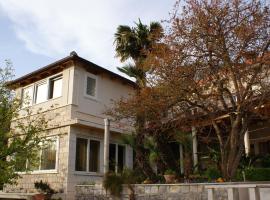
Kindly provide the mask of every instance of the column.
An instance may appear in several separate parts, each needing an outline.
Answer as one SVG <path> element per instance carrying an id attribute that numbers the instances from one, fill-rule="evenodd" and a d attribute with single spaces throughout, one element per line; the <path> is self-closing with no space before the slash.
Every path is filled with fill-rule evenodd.
<path id="1" fill-rule="evenodd" d="M 198 146 L 197 142 L 198 144 L 197 139 L 197 131 L 195 127 L 193 125 L 192 127 L 192 140 L 193 156 L 193 164 L 195 171 L 195 173 L 198 169 L 198 159 L 197 144 Z"/>
<path id="2" fill-rule="evenodd" d="M 109 148 L 110 132 L 110 123 L 109 119 L 104 119 L 104 174 L 108 172 L 109 170 Z"/>
<path id="3" fill-rule="evenodd" d="M 249 132 L 248 129 L 245 133 L 244 137 L 244 141 L 245 153 L 247 157 L 250 153 L 250 141 L 249 136 Z"/>
<path id="4" fill-rule="evenodd" d="M 180 158 L 180 170 L 181 174 L 184 174 L 184 164 L 183 159 L 184 161 L 183 150 L 183 145 L 181 144 L 179 144 L 179 148 Z"/>

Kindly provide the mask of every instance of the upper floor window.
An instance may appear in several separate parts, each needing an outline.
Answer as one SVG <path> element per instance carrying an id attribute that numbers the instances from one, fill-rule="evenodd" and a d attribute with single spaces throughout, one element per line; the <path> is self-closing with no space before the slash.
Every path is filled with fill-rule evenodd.
<path id="1" fill-rule="evenodd" d="M 36 85 L 35 98 L 35 103 L 38 103 L 36 104 L 44 102 L 47 100 L 47 82 L 41 82 Z"/>
<path id="2" fill-rule="evenodd" d="M 31 86 L 23 88 L 22 91 L 22 107 L 30 106 L 34 103 L 36 104 L 44 102 L 48 100 L 49 99 L 53 99 L 62 96 L 62 78 L 63 80 L 62 74 L 53 77 L 36 83 Z"/>
<path id="3" fill-rule="evenodd" d="M 49 80 L 49 99 L 57 98 L 58 97 L 62 96 L 62 75 L 54 77 L 50 79 Z"/>
<path id="4" fill-rule="evenodd" d="M 30 87 L 23 88 L 22 91 L 22 106 L 23 108 L 29 106 L 33 105 L 32 104 L 33 98 L 33 86 L 28 86 Z"/>
<path id="5" fill-rule="evenodd" d="M 88 74 L 86 77 L 86 95 L 92 97 L 96 98 L 96 90 L 97 84 L 96 77 L 93 75 Z"/>

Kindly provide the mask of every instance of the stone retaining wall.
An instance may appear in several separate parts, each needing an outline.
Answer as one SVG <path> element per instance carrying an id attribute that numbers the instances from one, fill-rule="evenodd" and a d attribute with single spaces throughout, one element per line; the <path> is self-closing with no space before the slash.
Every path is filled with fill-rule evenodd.
<path id="1" fill-rule="evenodd" d="M 207 200 L 208 198 L 207 189 L 205 188 L 205 184 L 136 184 L 132 186 L 134 187 L 136 200 L 162 200 L 166 199 L 173 200 Z M 116 199 L 111 196 L 103 189 L 101 185 L 76 185 L 76 199 L 79 200 L 105 199 Z M 227 191 L 224 189 L 218 189 L 215 193 L 216 199 L 221 200 L 227 200 Z M 122 194 L 121 199 L 125 200 L 129 199 L 130 190 L 125 186 L 124 186 Z"/>

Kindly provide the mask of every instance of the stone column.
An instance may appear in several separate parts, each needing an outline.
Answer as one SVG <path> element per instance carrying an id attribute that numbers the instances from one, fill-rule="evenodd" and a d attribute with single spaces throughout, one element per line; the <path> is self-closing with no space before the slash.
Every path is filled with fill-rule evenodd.
<path id="1" fill-rule="evenodd" d="M 181 144 L 179 144 L 179 148 L 180 158 L 180 170 L 181 174 L 184 174 L 184 162 L 183 149 L 183 145 Z"/>
<path id="2" fill-rule="evenodd" d="M 248 130 L 245 132 L 244 139 L 245 153 L 247 157 L 250 153 L 250 142 L 249 135 L 249 131 Z"/>
<path id="3" fill-rule="evenodd" d="M 104 174 L 108 172 L 109 170 L 109 148 L 110 132 L 110 123 L 109 119 L 104 119 Z"/>
<path id="4" fill-rule="evenodd" d="M 197 131 L 195 127 L 193 125 L 192 127 L 192 140 L 193 156 L 193 164 L 195 171 L 195 173 L 198 169 L 198 153 L 197 148 L 198 144 L 197 139 Z"/>

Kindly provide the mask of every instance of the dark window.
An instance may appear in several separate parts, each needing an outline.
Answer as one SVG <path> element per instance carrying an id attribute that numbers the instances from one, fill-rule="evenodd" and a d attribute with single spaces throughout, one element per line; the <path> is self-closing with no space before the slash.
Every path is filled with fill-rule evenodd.
<path id="1" fill-rule="evenodd" d="M 89 164 L 89 171 L 92 172 L 98 172 L 99 170 L 99 157 L 100 143 L 99 141 L 91 140 L 90 141 L 90 150 L 89 155 L 90 153 Z"/>
<path id="2" fill-rule="evenodd" d="M 49 82 L 49 99 L 57 98 L 58 97 L 62 96 L 62 75 L 55 77 L 50 79 Z"/>
<path id="3" fill-rule="evenodd" d="M 88 76 L 87 77 L 87 81 L 86 90 L 86 94 L 90 96 L 95 97 L 96 95 L 96 79 L 92 78 Z"/>
<path id="4" fill-rule="evenodd" d="M 118 168 L 118 172 L 119 172 L 123 171 L 125 164 L 125 147 L 121 145 L 118 145 L 118 160 L 117 164 Z"/>
<path id="5" fill-rule="evenodd" d="M 81 138 L 77 138 L 76 143 L 76 159 L 75 170 L 78 171 L 86 171 L 87 169 L 87 164 L 86 166 L 87 160 L 87 146 L 88 140 L 86 139 Z"/>
<path id="6" fill-rule="evenodd" d="M 113 171 L 113 172 L 117 169 L 115 168 L 116 166 L 116 145 L 114 144 L 110 144 L 109 147 L 109 171 Z"/>

